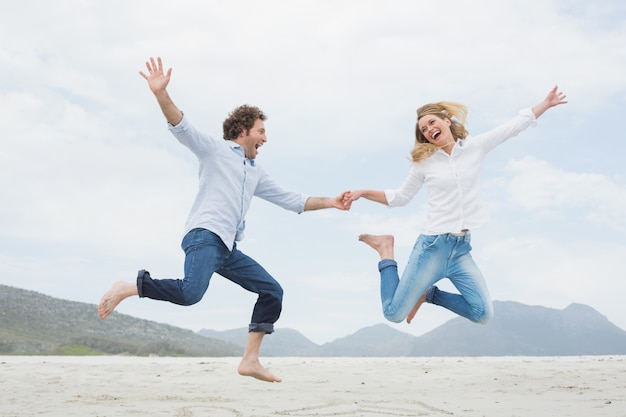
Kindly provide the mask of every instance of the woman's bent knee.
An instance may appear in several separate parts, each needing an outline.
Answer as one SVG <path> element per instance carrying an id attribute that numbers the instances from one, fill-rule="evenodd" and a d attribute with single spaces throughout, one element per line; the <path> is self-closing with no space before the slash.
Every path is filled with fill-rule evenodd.
<path id="1" fill-rule="evenodd" d="M 405 316 L 401 316 L 398 312 L 397 310 L 385 309 L 383 309 L 383 314 L 386 320 L 387 320 L 394 323 L 401 323 L 407 317 Z"/>
<path id="2" fill-rule="evenodd" d="M 491 305 L 484 306 L 481 310 L 479 314 L 476 314 L 472 320 L 476 323 L 481 324 L 486 324 L 491 321 L 494 315 L 494 311 L 492 305 L 490 304 Z"/>
<path id="3" fill-rule="evenodd" d="M 389 321 L 395 323 L 399 323 L 403 322 L 406 317 L 404 318 L 398 317 L 400 316 L 390 315 L 385 315 L 385 318 Z"/>

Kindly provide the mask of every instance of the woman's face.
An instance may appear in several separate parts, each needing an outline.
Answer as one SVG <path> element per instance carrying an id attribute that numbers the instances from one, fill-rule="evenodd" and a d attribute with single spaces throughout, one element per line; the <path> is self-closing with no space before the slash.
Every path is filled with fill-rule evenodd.
<path id="1" fill-rule="evenodd" d="M 433 114 L 428 114 L 421 117 L 418 121 L 418 127 L 423 136 L 431 143 L 438 146 L 444 146 L 449 143 L 454 141 L 450 128 L 452 122 L 447 118 L 443 119 Z"/>

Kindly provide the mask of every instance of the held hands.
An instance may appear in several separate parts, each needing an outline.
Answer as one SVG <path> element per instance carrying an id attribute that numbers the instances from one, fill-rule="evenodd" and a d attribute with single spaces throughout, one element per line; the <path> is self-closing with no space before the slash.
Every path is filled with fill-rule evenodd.
<path id="1" fill-rule="evenodd" d="M 356 200 L 359 197 L 354 197 L 354 191 L 344 191 L 339 195 L 333 198 L 328 198 L 329 204 L 328 202 L 329 207 L 335 208 L 341 210 L 346 211 L 350 210 L 352 202 Z"/>
<path id="2" fill-rule="evenodd" d="M 350 210 L 352 202 L 348 200 L 346 196 L 351 192 L 349 191 L 345 191 L 333 199 L 332 202 L 333 207 L 338 209 L 341 210 Z"/>
<path id="3" fill-rule="evenodd" d="M 168 69 L 166 74 L 163 71 L 162 59 L 158 57 L 156 63 L 152 56 L 149 61 L 145 63 L 149 74 L 147 74 L 141 71 L 139 73 L 142 77 L 148 81 L 149 87 L 152 92 L 156 95 L 157 93 L 165 91 L 166 88 L 169 83 L 172 70 L 172 68 Z"/>
<path id="4" fill-rule="evenodd" d="M 342 194 L 342 202 L 344 206 L 348 209 L 351 207 L 352 202 L 353 202 L 359 199 L 362 195 L 362 190 L 358 190 L 354 191 L 347 191 Z"/>
<path id="5" fill-rule="evenodd" d="M 345 211 L 349 210 L 351 206 L 351 202 L 346 203 L 345 196 L 349 191 L 344 191 L 344 192 L 335 197 L 310 197 L 305 201 L 304 211 L 310 211 L 331 208 L 335 208 L 340 210 Z"/>
<path id="6" fill-rule="evenodd" d="M 352 191 L 348 190 L 333 198 L 327 198 L 328 203 L 326 203 L 327 207 L 330 207 L 346 211 L 351 209 L 352 202 L 357 200 L 362 197 L 366 190 L 360 190 Z M 313 201 L 310 201 L 310 206 L 309 204 L 308 209 L 315 209 Z"/>
<path id="7" fill-rule="evenodd" d="M 343 200 L 344 204 L 350 204 L 354 201 L 358 200 L 361 196 L 360 190 L 356 190 L 358 191 L 347 191 L 343 193 Z"/>

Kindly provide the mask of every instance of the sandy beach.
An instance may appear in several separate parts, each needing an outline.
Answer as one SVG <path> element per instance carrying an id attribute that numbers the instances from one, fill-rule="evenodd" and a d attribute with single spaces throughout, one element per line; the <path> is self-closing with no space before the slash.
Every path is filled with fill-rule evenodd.
<path id="1" fill-rule="evenodd" d="M 240 358 L 79 357 L 0 356 L 0 415 L 4 417 L 61 416 L 152 416 L 245 416 L 488 416 L 626 417 L 626 356 L 564 357 L 414 358 L 262 358 L 264 364 L 283 379 L 282 383 L 271 384 L 240 376 L 235 371 Z"/>

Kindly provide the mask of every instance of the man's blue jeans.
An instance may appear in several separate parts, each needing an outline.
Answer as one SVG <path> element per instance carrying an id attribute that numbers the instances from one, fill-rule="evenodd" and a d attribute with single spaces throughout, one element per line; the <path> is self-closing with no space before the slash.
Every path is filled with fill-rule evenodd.
<path id="1" fill-rule="evenodd" d="M 393 322 L 400 322 L 405 319 L 412 308 L 427 290 L 426 302 L 442 306 L 463 317 L 477 323 L 485 323 L 493 317 L 493 306 L 486 283 L 479 269 L 471 257 L 471 234 L 467 232 L 463 235 L 448 234 L 434 235 L 419 235 L 400 280 L 396 260 L 382 259 L 378 265 L 381 276 L 381 295 L 384 317 Z M 439 290 L 434 284 L 444 278 L 448 278 L 461 294 L 455 294 Z"/>
<path id="2" fill-rule="evenodd" d="M 219 237 L 214 233 L 204 229 L 197 228 L 188 232 L 184 238 L 181 246 L 185 253 L 184 274 L 184 279 L 152 279 L 147 271 L 140 271 L 137 281 L 139 296 L 158 300 L 162 300 L 185 306 L 194 304 L 200 301 L 208 288 L 212 274 L 217 273 L 251 292 L 258 294 L 258 298 L 253 310 L 249 331 L 271 333 L 274 329 L 274 324 L 279 318 L 282 308 L 282 301 L 283 291 L 279 283 L 262 267 L 254 260 L 237 249 L 236 244 L 230 252 Z"/>

